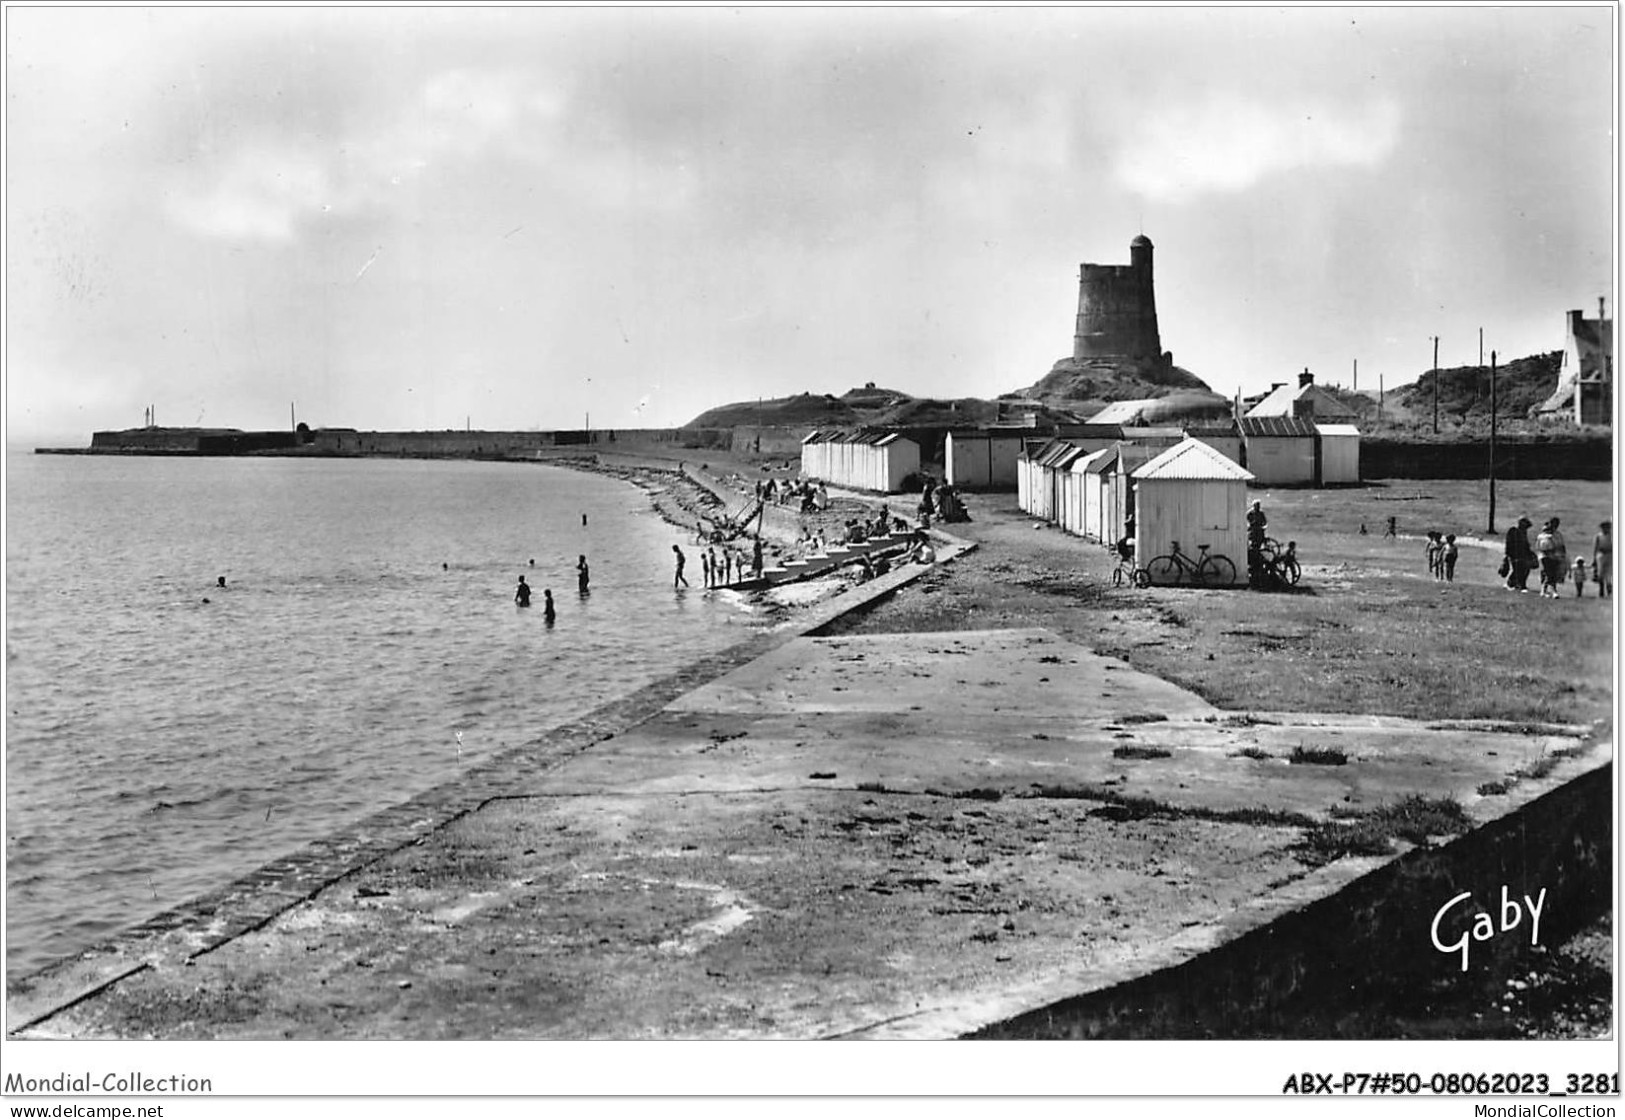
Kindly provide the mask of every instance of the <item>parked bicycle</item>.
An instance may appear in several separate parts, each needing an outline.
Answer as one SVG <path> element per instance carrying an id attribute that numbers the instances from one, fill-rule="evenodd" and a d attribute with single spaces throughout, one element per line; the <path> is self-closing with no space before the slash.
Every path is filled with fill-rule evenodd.
<path id="1" fill-rule="evenodd" d="M 1144 566 L 1145 585 L 1176 586 L 1188 579 L 1193 586 L 1235 586 L 1238 569 L 1229 558 L 1219 554 L 1209 555 L 1209 544 L 1199 545 L 1200 558 L 1194 561 L 1182 552 L 1178 541 L 1172 541 L 1170 553 L 1155 557 Z"/>
<path id="2" fill-rule="evenodd" d="M 1137 567 L 1134 561 L 1134 540 L 1125 536 L 1112 550 L 1118 557 L 1118 562 L 1112 573 L 1113 586 L 1122 586 L 1126 583 L 1134 586 L 1143 587 L 1148 585 L 1144 570 Z"/>
<path id="3" fill-rule="evenodd" d="M 1284 547 L 1272 539 L 1267 539 L 1259 552 L 1261 584 L 1266 588 L 1297 585 L 1301 576 L 1301 570 L 1296 555 L 1296 541 L 1289 541 Z"/>

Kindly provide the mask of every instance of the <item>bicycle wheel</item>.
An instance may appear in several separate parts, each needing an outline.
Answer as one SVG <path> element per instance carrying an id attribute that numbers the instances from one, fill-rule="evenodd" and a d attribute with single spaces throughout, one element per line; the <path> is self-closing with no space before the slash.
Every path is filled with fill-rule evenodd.
<path id="1" fill-rule="evenodd" d="M 1164 586 L 1173 586 L 1180 583 L 1184 574 L 1183 569 L 1171 555 L 1164 555 L 1153 558 L 1146 566 L 1145 573 L 1146 583 Z"/>
<path id="2" fill-rule="evenodd" d="M 1208 555 L 1194 572 L 1194 582 L 1198 585 L 1228 587 L 1236 585 L 1237 568 L 1229 558 L 1221 555 Z"/>
<path id="3" fill-rule="evenodd" d="M 1121 586 L 1124 581 L 1124 567 L 1120 565 L 1113 569 L 1112 578 L 1112 582 L 1114 586 Z"/>
<path id="4" fill-rule="evenodd" d="M 1280 564 L 1282 576 L 1289 585 L 1296 585 L 1299 581 L 1301 573 L 1298 562 L 1293 557 L 1287 557 Z"/>

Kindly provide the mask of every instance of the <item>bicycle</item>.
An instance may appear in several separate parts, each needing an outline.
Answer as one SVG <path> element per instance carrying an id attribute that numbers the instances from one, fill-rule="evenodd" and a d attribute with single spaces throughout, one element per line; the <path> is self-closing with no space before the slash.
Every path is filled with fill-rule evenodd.
<path id="1" fill-rule="evenodd" d="M 1118 557 L 1118 562 L 1112 573 L 1112 582 L 1114 586 L 1122 586 L 1126 583 L 1136 587 L 1146 587 L 1149 583 L 1145 570 L 1135 565 L 1133 557 L 1133 540 L 1125 538 L 1112 550 Z"/>
<path id="2" fill-rule="evenodd" d="M 1231 559 L 1222 555 L 1209 555 L 1209 544 L 1198 545 L 1202 557 L 1197 561 L 1193 561 L 1181 551 L 1179 541 L 1172 541 L 1171 553 L 1154 557 L 1144 568 L 1146 584 L 1177 586 L 1188 576 L 1193 586 L 1235 586 L 1237 570 Z"/>
<path id="3" fill-rule="evenodd" d="M 1259 552 L 1262 575 L 1267 579 L 1283 586 L 1294 586 L 1299 582 L 1301 571 L 1296 555 L 1296 541 L 1289 541 L 1284 548 L 1276 541 L 1267 538 Z"/>

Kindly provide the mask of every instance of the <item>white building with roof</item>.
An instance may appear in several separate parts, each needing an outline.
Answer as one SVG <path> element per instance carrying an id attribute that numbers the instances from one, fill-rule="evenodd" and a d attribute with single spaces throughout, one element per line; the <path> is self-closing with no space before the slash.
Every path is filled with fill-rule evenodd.
<path id="1" fill-rule="evenodd" d="M 1578 424 L 1610 424 L 1612 420 L 1612 354 L 1613 344 L 1612 321 L 1606 314 L 1604 301 L 1599 300 L 1599 316 L 1595 319 L 1587 319 L 1581 310 L 1572 310 L 1567 313 L 1565 346 L 1562 356 L 1557 390 L 1537 408 L 1544 415 L 1567 414 Z"/>
<path id="2" fill-rule="evenodd" d="M 1314 375 L 1306 369 L 1298 375 L 1296 387 L 1289 383 L 1278 384 L 1261 400 L 1245 413 L 1245 418 L 1273 418 L 1282 417 L 1342 423 L 1357 421 L 1358 415 L 1352 409 L 1314 383 Z"/>
<path id="3" fill-rule="evenodd" d="M 804 477 L 820 479 L 834 485 L 853 489 L 892 493 L 901 491 L 904 477 L 920 469 L 920 449 L 918 444 L 893 432 L 864 432 L 814 431 L 802 440 L 801 472 Z"/>
<path id="4" fill-rule="evenodd" d="M 1025 443 L 1033 438 L 1032 428 L 1017 427 L 950 431 L 945 436 L 944 466 L 947 483 L 956 487 L 974 489 L 1012 489 L 1017 487 L 1017 464 Z"/>
<path id="5" fill-rule="evenodd" d="M 1317 473 L 1316 484 L 1322 486 L 1353 485 L 1360 483 L 1360 452 L 1361 432 L 1353 424 L 1332 424 L 1316 423 L 1317 443 Z"/>
<path id="6" fill-rule="evenodd" d="M 1243 445 L 1243 465 L 1253 474 L 1259 486 L 1301 486 L 1313 484 L 1316 480 L 1317 446 L 1316 424 L 1310 420 L 1284 416 L 1256 417 L 1248 415 L 1237 422 Z"/>
<path id="7" fill-rule="evenodd" d="M 1254 475 L 1208 445 L 1192 437 L 1158 455 L 1133 471 L 1135 524 L 1135 556 L 1142 566 L 1153 557 L 1171 552 L 1175 541 L 1194 564 L 1201 559 L 1200 547 L 1207 544 L 1211 554 L 1229 557 L 1238 572 L 1237 581 L 1245 584 L 1247 568 L 1246 522 L 1247 486 Z"/>

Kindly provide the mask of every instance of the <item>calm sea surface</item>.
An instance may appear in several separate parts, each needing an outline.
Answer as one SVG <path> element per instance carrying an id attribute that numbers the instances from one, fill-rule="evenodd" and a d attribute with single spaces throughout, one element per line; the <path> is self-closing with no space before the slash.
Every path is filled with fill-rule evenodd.
<path id="1" fill-rule="evenodd" d="M 671 591 L 672 545 L 685 537 L 661 520 L 638 489 L 610 479 L 539 465 L 460 462 L 127 458 L 10 454 L 6 482 L 6 919 L 8 968 L 27 972 L 287 853 L 671 671 L 686 660 L 730 646 L 764 624 L 729 593 Z M 578 598 L 574 562 L 584 552 L 592 564 L 592 595 Z M 519 611 L 511 598 L 521 572 L 537 590 L 530 610 Z M 540 607 L 543 588 L 554 590 L 559 622 L 548 629 Z"/>

